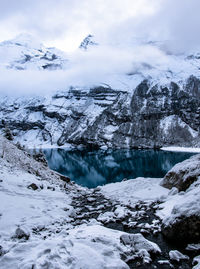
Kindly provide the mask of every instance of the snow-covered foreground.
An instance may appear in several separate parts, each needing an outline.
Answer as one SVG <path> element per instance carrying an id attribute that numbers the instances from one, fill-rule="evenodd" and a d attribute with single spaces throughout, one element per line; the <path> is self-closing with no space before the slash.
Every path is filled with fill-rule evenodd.
<path id="1" fill-rule="evenodd" d="M 66 268 L 74 269 L 127 268 L 162 268 L 168 268 L 185 265 L 181 268 L 190 268 L 191 262 L 187 256 L 173 250 L 164 253 L 163 247 L 150 241 L 148 236 L 160 233 L 161 221 L 149 211 L 157 211 L 157 215 L 165 219 L 174 213 L 174 206 L 186 198 L 188 202 L 195 197 L 197 203 L 199 195 L 197 182 L 193 184 L 187 192 L 179 192 L 174 188 L 170 191 L 160 185 L 161 179 L 139 178 L 109 185 L 91 190 L 80 187 L 72 183 L 66 183 L 67 179 L 48 169 L 45 165 L 34 160 L 26 153 L 18 149 L 4 138 L 0 137 L 0 268 L 5 269 L 30 269 L 49 268 L 53 269 Z M 199 245 L 189 246 L 197 249 Z M 196 256 L 195 261 L 199 261 L 200 257 Z M 125 228 L 119 228 L 118 224 Z"/>

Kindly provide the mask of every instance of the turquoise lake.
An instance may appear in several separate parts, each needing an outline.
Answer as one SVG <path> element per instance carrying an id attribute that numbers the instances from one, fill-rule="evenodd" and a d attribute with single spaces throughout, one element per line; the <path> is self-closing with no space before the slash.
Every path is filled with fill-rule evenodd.
<path id="1" fill-rule="evenodd" d="M 45 149 L 43 150 L 50 168 L 60 173 L 69 177 L 78 184 L 90 188 L 94 188 L 100 185 L 104 185 L 110 183 L 122 181 L 125 178 L 129 179 L 139 177 L 154 177 L 159 178 L 164 176 L 175 164 L 184 160 L 195 154 L 193 153 L 173 152 L 149 150 L 95 150 L 91 151 L 85 150 L 76 150 L 54 149 Z"/>

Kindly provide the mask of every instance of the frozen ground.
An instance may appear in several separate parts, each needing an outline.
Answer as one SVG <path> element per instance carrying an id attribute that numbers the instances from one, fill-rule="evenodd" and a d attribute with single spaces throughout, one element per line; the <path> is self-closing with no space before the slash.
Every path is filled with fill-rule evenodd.
<path id="1" fill-rule="evenodd" d="M 182 203 L 190 194 L 198 198 L 198 190 L 193 187 L 185 193 L 180 194 L 174 189 L 170 191 L 160 185 L 161 179 L 140 178 L 107 185 L 103 187 L 90 190 L 78 186 L 72 183 L 66 183 L 64 178 L 47 168 L 44 164 L 36 162 L 29 155 L 18 149 L 5 139 L 0 136 L 0 262 L 0 269 L 41 269 L 45 268 L 58 269 L 62 268 L 79 269 L 92 269 L 105 268 L 109 269 L 132 268 L 171 268 L 191 268 L 192 260 L 179 252 L 169 252 L 177 249 L 171 249 L 156 241 L 160 234 L 161 220 L 154 214 L 155 210 L 163 218 L 169 217 L 171 210 L 177 202 Z M 198 245 L 189 245 L 190 249 L 198 248 Z M 198 254 L 194 261 L 199 262 Z"/>
<path id="2" fill-rule="evenodd" d="M 189 152 L 196 153 L 200 153 L 200 148 L 184 147 L 178 147 L 172 146 L 174 147 L 162 147 L 161 150 L 167 151 L 182 152 Z"/>

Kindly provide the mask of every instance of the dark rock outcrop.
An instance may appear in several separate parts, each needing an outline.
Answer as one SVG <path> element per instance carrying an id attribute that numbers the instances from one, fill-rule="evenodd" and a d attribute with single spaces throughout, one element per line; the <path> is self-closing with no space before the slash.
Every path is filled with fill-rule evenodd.
<path id="1" fill-rule="evenodd" d="M 21 229 L 23 228 L 18 227 L 15 232 L 14 238 L 21 239 L 23 239 L 28 240 L 30 236 L 30 233 L 25 229 Z"/>
<path id="2" fill-rule="evenodd" d="M 170 225 L 165 226 L 164 224 L 162 227 L 162 232 L 165 237 L 179 245 L 186 245 L 189 243 L 198 243 L 200 240 L 200 216 L 192 215 L 188 217 L 184 216 L 181 216 L 177 218 L 175 222 L 170 224 Z"/>
<path id="3" fill-rule="evenodd" d="M 34 190 L 34 191 L 38 189 L 39 187 L 34 183 L 33 183 L 29 185 L 28 188 Z"/>

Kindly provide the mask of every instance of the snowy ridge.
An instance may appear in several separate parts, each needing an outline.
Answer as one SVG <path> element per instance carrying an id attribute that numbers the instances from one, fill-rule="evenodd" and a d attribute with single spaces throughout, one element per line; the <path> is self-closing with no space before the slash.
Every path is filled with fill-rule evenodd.
<path id="1" fill-rule="evenodd" d="M 55 48 L 45 48 L 44 46 L 31 36 L 27 34 L 21 34 L 14 39 L 6 41 L 0 43 L 0 70 L 5 68 L 19 70 L 41 70 L 46 69 L 53 70 L 66 68 L 67 60 L 65 54 L 61 51 Z"/>

